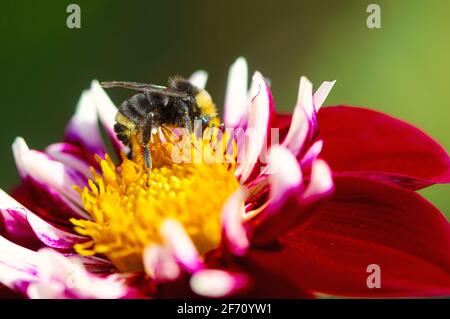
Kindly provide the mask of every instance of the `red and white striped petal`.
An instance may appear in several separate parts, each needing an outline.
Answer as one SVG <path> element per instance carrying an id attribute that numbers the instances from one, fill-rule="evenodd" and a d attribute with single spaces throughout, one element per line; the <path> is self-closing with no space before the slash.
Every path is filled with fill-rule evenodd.
<path id="1" fill-rule="evenodd" d="M 42 247 L 43 245 L 39 239 L 37 238 L 26 219 L 25 212 L 26 211 L 24 208 L 13 207 L 9 208 L 0 208 L 0 223 L 3 222 L 3 234 L 7 239 L 12 241 L 15 243 L 31 249 Z"/>
<path id="2" fill-rule="evenodd" d="M 7 193 L 0 189 L 0 224 L 3 218 L 3 235 L 9 240 L 28 248 L 36 248 L 41 246 L 40 240 L 36 237 L 27 220 L 27 209 L 21 204 L 7 194 Z"/>
<path id="3" fill-rule="evenodd" d="M 58 227 L 51 224 L 45 221 L 41 218 L 29 211 L 27 211 L 27 220 L 29 224 L 38 238 L 46 245 L 51 248 L 69 250 L 76 244 L 87 240 L 87 237 L 81 236 Z"/>
<path id="4" fill-rule="evenodd" d="M 251 243 L 258 245 L 263 245 L 269 243 L 290 230 L 306 221 L 314 213 L 318 206 L 319 200 L 329 195 L 333 190 L 333 185 L 331 177 L 331 172 L 323 160 L 317 160 L 313 163 L 311 176 L 311 180 L 305 189 L 303 181 L 300 166 L 293 154 L 286 149 L 279 146 L 272 147 L 269 165 L 273 167 L 275 171 L 269 176 L 270 184 L 270 197 L 266 206 L 256 214 L 249 213 L 246 221 L 245 226 L 251 237 Z"/>
<path id="5" fill-rule="evenodd" d="M 37 261 L 37 279 L 31 282 L 27 289 L 27 293 L 30 298 L 46 299 L 47 298 L 98 298 L 102 299 L 119 298 L 125 296 L 128 290 L 124 283 L 124 281 L 117 276 L 113 275 L 102 277 L 88 273 L 78 258 L 68 258 L 48 248 L 39 251 Z"/>
<path id="6" fill-rule="evenodd" d="M 112 143 L 117 153 L 123 152 L 128 153 L 128 148 L 122 144 L 120 140 L 117 137 L 114 131 L 115 117 L 117 113 L 117 108 L 106 93 L 97 80 L 93 80 L 91 84 L 91 90 L 96 103 L 96 107 L 100 121 Z"/>
<path id="7" fill-rule="evenodd" d="M 246 231 L 243 225 L 243 217 L 245 213 L 244 203 L 245 199 L 244 193 L 240 190 L 233 193 L 223 207 L 222 214 L 222 223 L 224 239 L 229 250 L 234 254 L 240 256 L 244 255 L 247 251 L 249 247 L 249 241 L 247 237 Z"/>
<path id="8" fill-rule="evenodd" d="M 24 177 L 31 178 L 33 182 L 37 183 L 43 191 L 48 191 L 53 196 L 58 196 L 58 199 L 63 201 L 66 205 L 78 215 L 83 218 L 89 218 L 89 216 L 82 208 L 81 200 L 79 195 L 73 188 L 74 184 L 80 187 L 87 185 L 87 180 L 85 176 L 78 171 L 58 161 L 52 159 L 44 153 L 34 150 L 30 150 L 22 138 L 17 138 L 12 147 L 16 150 L 16 165 L 22 172 Z"/>
<path id="9" fill-rule="evenodd" d="M 282 145 L 290 149 L 292 153 L 296 155 L 299 154 L 303 146 L 311 128 L 309 123 L 313 116 L 315 111 L 314 109 L 312 97 L 312 83 L 305 77 L 301 77 L 299 87 L 298 99 L 294 111 L 292 118 L 290 127 L 286 137 L 283 142 Z"/>
<path id="10" fill-rule="evenodd" d="M 107 277 L 100 277 L 87 273 L 80 261 L 67 258 L 49 249 L 45 249 L 38 252 L 27 249 L 11 242 L 0 236 L 0 283 L 1 283 L 12 289 L 26 294 L 31 298 L 120 298 L 126 294 L 127 289 L 122 280 L 118 280 L 113 274 Z"/>
<path id="11" fill-rule="evenodd" d="M 194 244 L 181 223 L 175 220 L 169 219 L 162 224 L 160 231 L 163 238 L 170 252 L 181 266 L 188 272 L 193 273 L 202 268 L 203 268 L 203 263 L 200 258 L 200 256 Z"/>
<path id="12" fill-rule="evenodd" d="M 18 160 L 18 167 L 22 168 L 26 175 L 31 177 L 39 183 L 50 186 L 72 201 L 80 206 L 82 205 L 80 197 L 76 191 L 71 188 L 75 185 L 85 186 L 87 181 L 81 177 L 81 174 L 74 170 L 57 161 L 53 160 L 48 156 L 41 152 L 33 150 L 29 150 L 22 153 Z"/>
<path id="13" fill-rule="evenodd" d="M 26 286 L 22 285 L 23 282 L 27 282 L 34 279 L 37 271 L 36 267 L 37 263 L 37 253 L 14 243 L 1 236 L 0 237 L 0 283 L 14 290 L 17 290 L 24 293 Z"/>
<path id="14" fill-rule="evenodd" d="M 106 150 L 99 130 L 97 112 L 95 112 L 95 98 L 92 90 L 85 90 L 82 94 L 77 106 L 76 110 L 67 127 L 65 133 L 65 140 L 81 147 L 92 153 L 102 156 L 105 154 Z"/>
<path id="15" fill-rule="evenodd" d="M 143 260 L 145 272 L 154 280 L 157 282 L 162 282 L 175 280 L 179 277 L 181 273 L 180 268 L 177 261 L 167 248 L 161 245 L 151 245 L 146 247 L 143 254 Z"/>
<path id="16" fill-rule="evenodd" d="M 300 205 L 299 200 L 303 190 L 303 178 L 300 166 L 295 156 L 287 149 L 281 146 L 272 146 L 269 153 L 269 161 L 268 168 L 266 172 L 269 177 L 270 190 L 268 203 L 263 209 L 248 213 L 246 216 L 245 227 L 251 237 L 253 243 L 262 241 L 266 242 L 272 240 L 280 233 L 279 229 L 283 230 L 287 228 L 290 221 L 294 220 L 302 214 L 299 210 Z M 298 215 L 294 219 L 293 214 Z"/>
<path id="17" fill-rule="evenodd" d="M 301 160 L 301 166 L 303 169 L 311 167 L 312 164 L 316 159 L 320 153 L 323 147 L 323 142 L 322 140 L 318 140 L 312 145 L 310 147 L 302 157 Z"/>
<path id="18" fill-rule="evenodd" d="M 248 139 L 243 148 L 241 146 L 241 154 L 238 154 L 238 165 L 235 173 L 240 179 L 241 183 L 245 183 L 252 171 L 266 145 L 271 112 L 273 107 L 273 102 L 269 88 L 263 76 L 258 72 L 256 72 L 253 79 L 258 88 L 258 93 L 253 99 L 250 107 L 248 125 L 246 132 L 246 138 Z"/>
<path id="19" fill-rule="evenodd" d="M 269 152 L 269 162 L 267 174 L 268 174 L 271 187 L 269 204 L 273 205 L 281 201 L 285 198 L 285 194 L 291 190 L 301 187 L 303 180 L 301 169 L 294 155 L 287 149 L 281 146 L 272 146 Z"/>
<path id="20" fill-rule="evenodd" d="M 0 209 L 3 214 L 5 225 L 8 220 L 9 219 L 14 218 L 19 220 L 22 222 L 26 222 L 26 211 L 22 208 L 24 208 L 23 205 L 18 202 L 1 189 L 0 190 Z M 17 212 L 13 215 L 8 213 L 6 216 L 6 212 L 8 209 L 13 209 Z"/>
<path id="21" fill-rule="evenodd" d="M 21 204 L 4 192 L 5 191 L 0 190 L 0 211 L 3 216 L 6 229 L 6 234 L 10 234 L 14 235 L 19 231 L 22 235 L 22 240 L 25 236 L 31 239 L 37 238 L 44 244 L 50 247 L 58 249 L 72 249 L 73 245 L 86 240 L 86 237 L 77 235 L 47 222 L 30 211 Z"/>
<path id="22" fill-rule="evenodd" d="M 77 254 L 73 252 L 69 253 L 64 252 L 63 255 L 68 258 L 77 258 L 82 264 L 89 273 L 102 274 L 110 274 L 116 270 L 115 266 L 108 260 L 100 257 L 94 256 L 82 256 Z"/>
<path id="23" fill-rule="evenodd" d="M 87 178 L 92 178 L 90 167 L 95 165 L 95 163 L 88 161 L 82 157 L 83 150 L 76 146 L 68 143 L 56 143 L 50 145 L 46 148 L 45 152 L 49 155 L 54 159 L 78 171 L 83 174 Z"/>

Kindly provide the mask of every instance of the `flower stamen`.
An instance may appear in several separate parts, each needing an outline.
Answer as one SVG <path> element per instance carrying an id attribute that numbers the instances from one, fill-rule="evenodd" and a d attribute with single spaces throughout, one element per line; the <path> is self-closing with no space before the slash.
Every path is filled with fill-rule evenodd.
<path id="1" fill-rule="evenodd" d="M 154 166 L 151 171 L 145 166 L 140 145 L 134 141 L 132 145 L 134 157 L 130 159 L 123 155 L 121 164 L 116 166 L 107 154 L 104 159 L 99 159 L 101 174 L 92 169 L 93 179 L 89 181 L 89 186 L 80 191 L 84 207 L 91 214 L 92 220 L 71 219 L 78 234 L 88 236 L 92 240 L 73 246 L 78 253 L 85 256 L 99 254 L 106 255 L 120 271 L 136 271 L 142 269 L 142 251 L 150 244 L 159 244 L 163 242 L 160 232 L 160 227 L 166 219 L 174 219 L 181 222 L 200 254 L 218 246 L 221 239 L 221 221 L 220 216 L 223 205 L 231 194 L 240 186 L 234 175 L 234 165 L 229 164 L 229 155 L 222 153 L 223 163 L 200 162 L 188 163 L 175 163 L 171 156 L 175 143 L 162 140 L 156 133 L 150 147 Z M 217 142 L 217 135 L 212 135 L 210 140 L 200 142 L 202 146 Z M 215 155 L 209 147 L 207 156 Z M 225 143 L 229 142 L 223 135 L 221 139 Z M 198 152 L 198 148 L 193 148 L 192 152 Z M 192 141 L 197 139 L 193 136 Z"/>

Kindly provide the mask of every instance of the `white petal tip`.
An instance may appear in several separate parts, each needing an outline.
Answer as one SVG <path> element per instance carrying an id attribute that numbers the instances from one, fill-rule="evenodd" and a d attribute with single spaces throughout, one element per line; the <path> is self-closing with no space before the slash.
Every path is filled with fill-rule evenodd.
<path id="1" fill-rule="evenodd" d="M 21 154 L 29 150 L 29 148 L 25 140 L 21 137 L 16 137 L 12 145 L 13 151 L 18 152 L 16 153 Z"/>
<path id="2" fill-rule="evenodd" d="M 208 77 L 208 73 L 207 72 L 203 70 L 200 70 L 195 72 L 190 76 L 189 80 L 193 85 L 201 89 L 204 89 L 206 85 Z"/>
<path id="3" fill-rule="evenodd" d="M 336 80 L 332 81 L 327 81 L 323 82 L 319 88 L 318 88 L 313 97 L 315 108 L 317 112 L 321 107 L 325 101 L 331 90 L 336 82 Z"/>
<path id="4" fill-rule="evenodd" d="M 264 83 L 265 81 L 265 79 L 261 72 L 257 71 L 255 71 L 252 77 L 252 80 L 256 81 L 260 83 Z"/>
<path id="5" fill-rule="evenodd" d="M 105 90 L 104 89 L 101 85 L 100 82 L 96 79 L 95 79 L 91 81 L 91 84 L 90 89 L 94 92 L 99 93 L 97 92 L 102 92 L 106 94 Z"/>
<path id="6" fill-rule="evenodd" d="M 318 159 L 312 164 L 311 180 L 308 186 L 303 195 L 303 199 L 319 198 L 323 197 L 327 195 L 333 191 L 334 185 L 332 178 L 332 174 L 331 170 L 326 162 L 322 160 Z"/>
<path id="7" fill-rule="evenodd" d="M 295 156 L 287 149 L 281 146 L 272 146 L 269 152 L 269 164 L 267 173 L 270 174 L 270 178 L 272 186 L 271 195 L 274 201 L 280 198 L 287 190 L 300 186 L 302 182 L 302 172 Z"/>
<path id="8" fill-rule="evenodd" d="M 314 111 L 313 98 L 313 94 L 312 92 L 313 88 L 312 84 L 305 76 L 301 76 L 300 78 L 298 94 L 297 103 L 296 108 L 300 108 L 303 109 L 307 116 L 309 120 L 312 119 Z"/>
<path id="9" fill-rule="evenodd" d="M 105 128 L 108 132 L 108 134 L 111 134 L 110 138 L 116 139 L 113 127 L 115 123 L 115 117 L 117 113 L 117 109 L 112 101 L 103 88 L 97 80 L 93 80 L 91 84 L 91 92 L 92 92 L 99 118 Z M 117 144 L 119 142 L 116 140 Z"/>
<path id="10" fill-rule="evenodd" d="M 198 295 L 206 297 L 216 298 L 228 296 L 240 289 L 246 286 L 248 281 L 247 277 L 241 274 L 233 274 L 225 271 L 219 270 L 208 269 L 200 271 L 191 277 L 190 284 L 192 290 Z"/>
<path id="11" fill-rule="evenodd" d="M 313 85 L 312 84 L 311 81 L 305 76 L 301 76 L 300 79 L 300 83 L 309 84 Z"/>
<path id="12" fill-rule="evenodd" d="M 246 60 L 243 56 L 239 56 L 232 65 L 231 68 L 235 68 L 246 69 L 246 70 L 248 69 L 248 65 Z"/>
<path id="13" fill-rule="evenodd" d="M 227 127 L 234 127 L 236 126 L 247 117 L 248 107 L 248 69 L 246 60 L 242 57 L 239 57 L 231 66 L 229 70 L 224 105 L 224 121 Z"/>
<path id="14" fill-rule="evenodd" d="M 91 83 L 90 91 L 91 91 L 95 100 L 95 104 L 99 107 L 104 107 L 111 106 L 108 104 L 112 104 L 112 102 L 104 89 L 101 85 L 98 80 L 94 79 Z"/>
<path id="15" fill-rule="evenodd" d="M 13 154 L 17 169 L 19 173 L 22 178 L 26 176 L 27 175 L 26 171 L 24 167 L 23 159 L 23 155 L 30 151 L 29 147 L 25 141 L 22 137 L 17 137 L 14 141 L 12 145 L 12 148 Z"/>
<path id="16" fill-rule="evenodd" d="M 98 80 L 97 79 L 93 79 L 91 82 L 91 87 L 96 86 L 101 86 Z"/>
<path id="17" fill-rule="evenodd" d="M 98 131 L 97 120 L 97 114 L 95 105 L 95 101 L 93 98 L 92 90 L 88 89 L 83 91 L 80 97 L 70 124 L 67 130 L 72 131 L 71 133 L 79 136 L 85 142 L 87 146 L 91 146 L 96 147 L 99 142 L 100 136 Z"/>

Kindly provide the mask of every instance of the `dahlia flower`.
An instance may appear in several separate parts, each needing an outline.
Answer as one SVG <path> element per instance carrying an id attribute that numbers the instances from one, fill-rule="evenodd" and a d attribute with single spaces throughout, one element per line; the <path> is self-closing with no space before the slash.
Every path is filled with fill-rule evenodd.
<path id="1" fill-rule="evenodd" d="M 450 182 L 450 161 L 447 152 L 423 132 L 405 122 L 366 108 L 345 106 L 321 107 L 335 82 L 324 82 L 314 94 L 312 84 L 304 77 L 300 78 L 298 98 L 292 115 L 277 113 L 268 83 L 259 72 L 255 73 L 249 90 L 247 83 L 247 66 L 244 58 L 239 58 L 230 69 L 224 107 L 223 128 L 206 137 L 202 136 L 199 155 L 196 134 L 189 136 L 190 151 L 203 160 L 197 162 L 175 161 L 172 155 L 177 143 L 163 131 L 155 132 L 151 146 L 153 169 L 146 168 L 137 142 L 132 145 L 134 157 L 126 157 L 129 151 L 115 136 L 113 128 L 117 109 L 96 80 L 82 95 L 74 115 L 68 124 L 63 142 L 49 145 L 44 151 L 30 149 L 23 138 L 17 138 L 11 147 L 22 182 L 9 194 L 0 192 L 0 282 L 5 296 L 13 290 L 28 298 L 160 298 L 183 297 L 314 297 L 327 295 L 357 297 L 450 296 L 450 231 L 448 222 L 440 211 L 414 191 L 430 185 Z M 379 265 L 381 285 L 374 288 L 367 285 L 368 265 Z M 190 77 L 191 82 L 202 89 L 206 85 L 207 74 L 200 70 Z M 117 154 L 111 154 L 103 142 L 100 123 Z M 227 151 L 211 147 L 222 143 Z M 242 134 L 233 134 L 230 129 L 240 130 Z"/>

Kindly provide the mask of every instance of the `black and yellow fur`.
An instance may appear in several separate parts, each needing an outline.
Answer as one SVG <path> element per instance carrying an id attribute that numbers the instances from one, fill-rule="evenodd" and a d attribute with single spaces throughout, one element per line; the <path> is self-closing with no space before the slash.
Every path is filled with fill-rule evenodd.
<path id="1" fill-rule="evenodd" d="M 147 167 L 151 168 L 152 163 L 148 146 L 153 130 L 162 126 L 177 127 L 181 127 L 187 129 L 190 133 L 196 119 L 202 121 L 203 127 L 208 126 L 211 120 L 217 116 L 217 112 L 216 107 L 207 91 L 196 87 L 187 80 L 179 76 L 170 77 L 167 87 L 131 82 L 105 82 L 101 84 L 106 88 L 117 87 L 122 87 L 134 90 L 140 92 L 123 102 L 119 109 L 115 119 L 116 123 L 114 127 L 117 136 L 125 145 L 129 145 L 134 137 L 143 145 L 145 162 Z"/>

